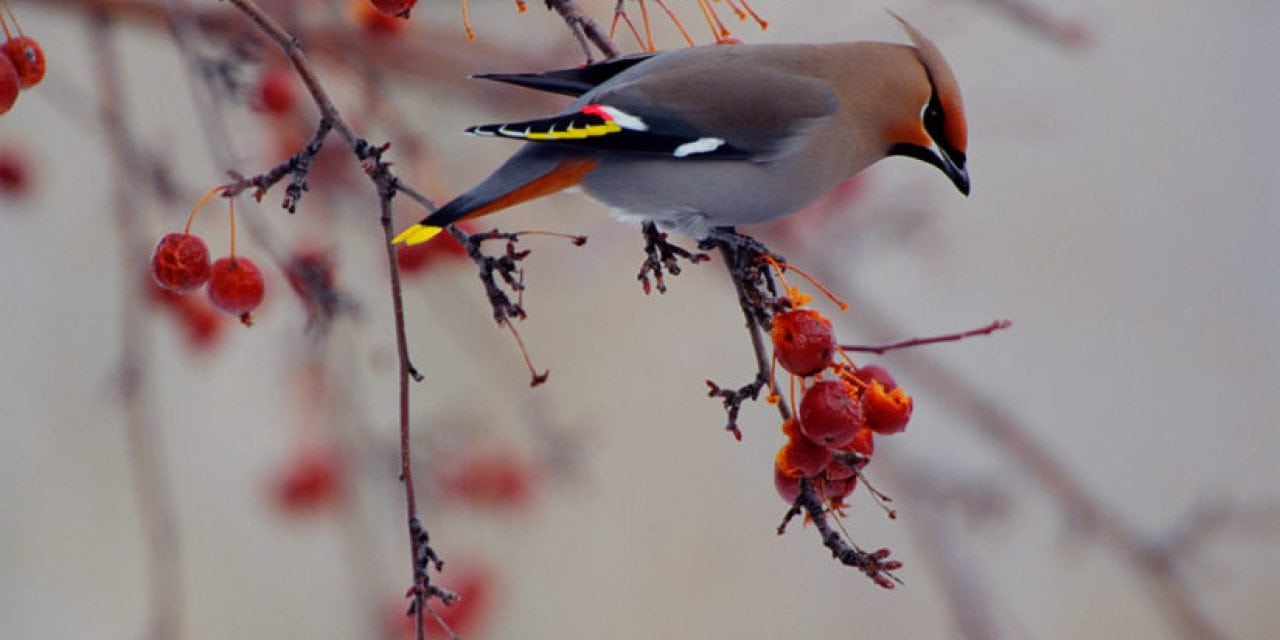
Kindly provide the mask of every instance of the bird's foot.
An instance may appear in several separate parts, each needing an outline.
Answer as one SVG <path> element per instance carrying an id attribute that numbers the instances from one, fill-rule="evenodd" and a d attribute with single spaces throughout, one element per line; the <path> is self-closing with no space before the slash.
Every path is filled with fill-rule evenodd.
<path id="1" fill-rule="evenodd" d="M 733 227 L 716 227 L 698 243 L 701 250 L 720 249 L 739 293 L 739 301 L 744 311 L 763 327 L 767 328 L 773 315 L 786 307 L 785 295 L 781 297 L 769 269 L 770 265 L 786 267 L 786 258 L 773 252 L 765 245 L 752 237 L 739 233 Z"/>
<path id="2" fill-rule="evenodd" d="M 683 258 L 694 264 L 710 259 L 706 253 L 694 253 L 668 241 L 668 234 L 659 231 L 654 223 L 648 221 L 642 225 L 642 232 L 645 239 L 645 248 L 646 258 L 637 276 L 642 285 L 646 295 L 650 293 L 652 288 L 650 274 L 659 293 L 665 293 L 664 272 L 674 276 L 681 273 L 678 259 Z"/>

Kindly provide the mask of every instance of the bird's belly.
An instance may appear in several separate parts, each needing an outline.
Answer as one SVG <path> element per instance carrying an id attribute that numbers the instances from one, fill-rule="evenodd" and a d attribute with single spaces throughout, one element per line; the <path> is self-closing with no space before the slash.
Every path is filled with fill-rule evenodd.
<path id="1" fill-rule="evenodd" d="M 621 211 L 621 217 L 654 222 L 695 237 L 702 237 L 711 227 L 744 225 L 766 221 L 792 213 L 811 203 L 835 185 L 777 165 L 732 161 L 659 162 L 649 159 L 629 160 L 610 159 L 583 178 L 582 186 L 589 195 Z"/>

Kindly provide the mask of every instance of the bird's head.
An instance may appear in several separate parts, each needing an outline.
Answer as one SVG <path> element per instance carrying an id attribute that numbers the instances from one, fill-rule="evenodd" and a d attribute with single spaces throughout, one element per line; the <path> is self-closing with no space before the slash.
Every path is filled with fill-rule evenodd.
<path id="1" fill-rule="evenodd" d="M 915 158 L 936 166 L 945 173 L 963 194 L 969 195 L 970 183 L 966 165 L 967 128 L 960 91 L 951 69 L 935 44 L 902 18 L 890 12 L 901 25 L 915 46 L 915 58 L 922 67 L 927 85 L 918 82 L 912 90 L 899 93 L 900 98 L 907 101 L 898 110 L 903 114 L 888 129 L 889 155 L 900 155 Z M 905 76 L 919 78 L 919 73 Z"/>

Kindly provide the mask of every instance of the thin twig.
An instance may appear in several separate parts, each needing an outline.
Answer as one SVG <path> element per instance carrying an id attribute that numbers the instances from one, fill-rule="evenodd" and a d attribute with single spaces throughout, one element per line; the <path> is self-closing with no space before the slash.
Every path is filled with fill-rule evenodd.
<path id="1" fill-rule="evenodd" d="M 1010 320 L 1004 319 L 995 321 L 976 329 L 937 336 L 913 338 L 897 342 L 877 345 L 839 345 L 842 350 L 882 355 L 889 351 L 944 342 L 958 341 L 965 338 L 992 334 L 996 331 L 1008 328 L 1013 324 Z"/>
<path id="2" fill-rule="evenodd" d="M 555 11 L 562 17 L 582 46 L 585 55 L 588 63 L 595 61 L 585 41 L 590 41 L 607 58 L 614 58 L 619 56 L 620 52 L 615 44 L 593 19 L 586 15 L 575 0 L 546 0 L 547 8 Z"/>
<path id="3" fill-rule="evenodd" d="M 113 164 L 118 222 L 124 267 L 121 350 L 122 398 L 126 416 L 126 429 L 135 491 L 147 545 L 149 623 L 145 638 L 152 640 L 168 640 L 181 637 L 182 609 L 181 561 L 173 496 L 164 462 L 162 432 L 157 427 L 147 398 L 148 342 L 142 307 L 145 266 L 144 257 L 148 255 L 146 228 L 139 218 L 144 210 L 137 190 L 129 182 L 145 165 L 129 127 L 119 89 L 124 86 L 116 50 L 112 44 L 113 24 L 109 16 L 90 13 L 88 25 L 98 67 L 101 118 L 115 160 Z"/>

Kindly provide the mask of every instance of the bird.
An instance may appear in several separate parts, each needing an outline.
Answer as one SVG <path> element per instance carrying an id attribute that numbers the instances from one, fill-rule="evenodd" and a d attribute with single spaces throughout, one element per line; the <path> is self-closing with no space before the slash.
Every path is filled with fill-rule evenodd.
<path id="1" fill-rule="evenodd" d="M 476 77 L 577 98 L 556 115 L 542 119 L 469 127 L 467 135 L 523 140 L 525 144 L 489 176 L 395 237 L 392 242 L 412 245 L 430 240 L 452 223 L 485 215 L 574 186 L 612 208 L 618 218 L 703 240 L 715 232 L 783 217 L 804 208 L 856 173 L 885 157 L 906 156 L 934 165 L 967 197 L 971 187 L 966 166 L 967 128 L 958 82 L 938 47 L 905 19 L 891 12 L 912 44 L 861 41 L 829 44 L 755 44 L 715 45 L 626 56 L 580 67 L 539 73 L 483 74 Z"/>

